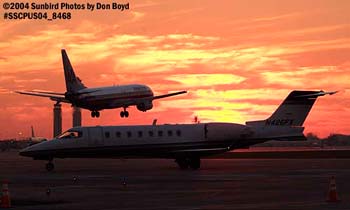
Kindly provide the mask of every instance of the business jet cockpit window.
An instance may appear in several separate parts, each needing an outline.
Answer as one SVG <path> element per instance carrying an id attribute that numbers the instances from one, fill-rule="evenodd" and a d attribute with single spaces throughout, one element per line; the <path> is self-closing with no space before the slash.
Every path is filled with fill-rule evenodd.
<path id="1" fill-rule="evenodd" d="M 61 134 L 61 135 L 56 138 L 60 139 L 71 139 L 78 138 L 82 136 L 82 132 L 78 131 L 67 131 Z"/>

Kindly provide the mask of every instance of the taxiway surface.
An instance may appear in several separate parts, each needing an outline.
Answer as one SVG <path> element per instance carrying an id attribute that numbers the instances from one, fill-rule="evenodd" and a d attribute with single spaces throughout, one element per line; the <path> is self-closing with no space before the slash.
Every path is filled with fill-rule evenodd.
<path id="1" fill-rule="evenodd" d="M 173 160 L 157 159 L 133 159 L 129 160 L 109 159 L 71 159 L 55 160 L 55 171 L 48 173 L 44 167 L 45 161 L 34 161 L 29 158 L 21 157 L 14 151 L 0 153 L 0 179 L 6 179 L 10 182 L 9 187 L 12 200 L 13 208 L 24 210 L 33 209 L 37 210 L 44 209 L 126 209 L 130 210 L 139 209 L 179 209 L 183 210 L 204 209 L 315 209 L 350 209 L 350 159 L 208 159 L 202 160 L 202 167 L 199 171 L 189 170 L 179 170 Z M 338 192 L 342 201 L 338 203 L 329 203 L 325 202 L 330 178 L 333 174 L 336 178 Z"/>

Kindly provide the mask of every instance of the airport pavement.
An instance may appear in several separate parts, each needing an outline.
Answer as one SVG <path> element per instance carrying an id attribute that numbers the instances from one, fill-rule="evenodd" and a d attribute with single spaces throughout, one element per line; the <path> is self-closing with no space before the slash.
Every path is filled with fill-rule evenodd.
<path id="1" fill-rule="evenodd" d="M 34 161 L 28 158 L 18 156 L 15 151 L 0 153 L 0 179 L 6 179 L 10 181 L 9 188 L 12 200 L 13 209 L 29 210 L 54 209 L 131 209 L 179 209 L 184 210 L 205 209 L 306 209 L 350 209 L 350 159 L 228 159 L 206 159 L 202 161 L 202 169 L 197 171 L 189 170 L 179 170 L 173 160 L 155 159 L 122 160 L 116 159 L 72 159 L 54 160 L 56 168 L 54 172 L 46 172 L 44 168 L 45 161 Z M 329 203 L 325 201 L 331 175 L 336 176 L 337 189 L 342 201 L 338 203 Z"/>

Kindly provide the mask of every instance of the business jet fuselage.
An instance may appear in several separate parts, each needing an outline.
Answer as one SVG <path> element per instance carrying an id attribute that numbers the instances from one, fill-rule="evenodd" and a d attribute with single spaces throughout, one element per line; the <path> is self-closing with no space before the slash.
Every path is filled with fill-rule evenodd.
<path id="1" fill-rule="evenodd" d="M 96 157 L 113 158 L 121 157 L 125 158 L 142 157 L 150 157 L 171 158 L 175 159 L 179 166 L 184 169 L 190 167 L 197 170 L 200 166 L 200 158 L 209 155 L 221 153 L 235 149 L 245 147 L 270 140 L 291 141 L 306 139 L 303 133 L 304 128 L 303 124 L 317 97 L 329 94 L 333 94 L 335 92 L 313 91 L 293 91 L 288 96 L 272 115 L 268 119 L 264 120 L 246 122 L 246 125 L 231 123 L 201 123 L 195 124 L 153 125 L 119 126 L 106 126 L 74 127 L 50 141 L 37 144 L 20 151 L 20 155 L 32 157 L 36 159 L 48 160 L 47 170 L 53 170 L 53 165 L 52 160 L 55 158 L 92 158 Z"/>
<path id="2" fill-rule="evenodd" d="M 245 125 L 230 123 L 201 123 L 199 124 L 158 125 L 122 126 L 107 126 L 77 127 L 70 129 L 53 140 L 40 144 L 35 145 L 20 152 L 21 155 L 33 157 L 34 159 L 51 160 L 54 158 L 139 158 L 141 157 L 152 158 L 150 157 L 175 159 L 181 168 L 185 168 L 190 167 L 197 170 L 200 166 L 200 157 L 221 153 L 235 149 L 242 148 L 269 140 L 305 140 L 302 132 L 304 128 L 299 127 L 291 128 L 290 127 L 277 129 L 273 128 L 251 127 Z M 54 167 L 49 163 L 46 169 L 50 170 Z"/>

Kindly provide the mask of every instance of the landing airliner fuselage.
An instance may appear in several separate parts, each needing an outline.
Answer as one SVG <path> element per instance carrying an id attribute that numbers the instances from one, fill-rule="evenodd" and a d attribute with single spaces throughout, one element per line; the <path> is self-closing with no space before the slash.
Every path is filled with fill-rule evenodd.
<path id="1" fill-rule="evenodd" d="M 126 109 L 131 106 L 136 106 L 137 109 L 144 112 L 153 108 L 153 100 L 183 94 L 188 91 L 182 91 L 166 94 L 155 96 L 149 86 L 138 84 L 123 85 L 103 87 L 91 88 L 86 87 L 76 75 L 65 50 L 61 50 L 62 56 L 63 66 L 66 85 L 66 93 L 57 93 L 45 91 L 17 91 L 17 93 L 34 96 L 47 97 L 58 103 L 62 102 L 71 104 L 74 106 L 90 110 L 92 117 L 99 117 L 100 115 L 99 111 L 106 109 L 123 108 L 123 111 L 119 112 L 121 117 L 128 117 L 129 113 Z"/>
<path id="2" fill-rule="evenodd" d="M 127 105 L 136 104 L 137 109 L 141 111 L 146 111 L 152 109 L 153 105 L 152 101 L 154 95 L 152 91 L 148 86 L 144 85 L 134 84 L 130 84 L 132 85 L 114 86 L 94 88 L 88 88 L 77 91 L 77 97 L 71 96 L 73 102 L 75 106 L 83 108 L 90 110 L 94 110 L 111 109 L 118 107 L 124 107 Z M 67 95 L 68 99 L 71 97 Z"/>

